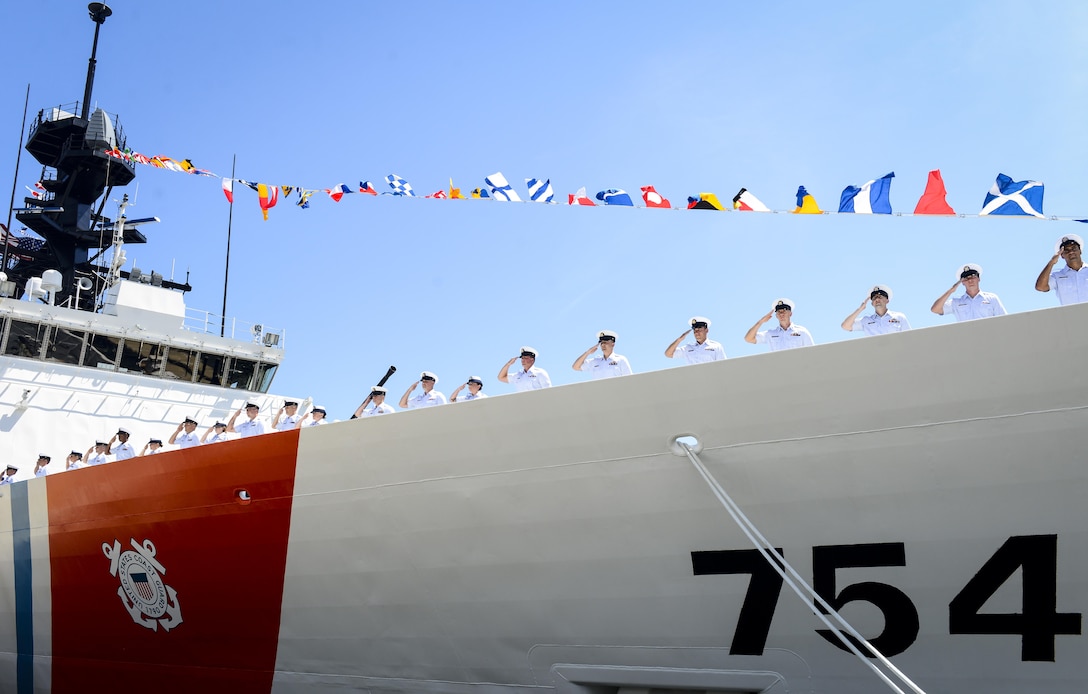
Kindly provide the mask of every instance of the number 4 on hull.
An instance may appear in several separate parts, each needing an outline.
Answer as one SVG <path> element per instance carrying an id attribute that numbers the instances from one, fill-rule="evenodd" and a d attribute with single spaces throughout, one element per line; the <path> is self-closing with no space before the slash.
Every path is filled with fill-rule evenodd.
<path id="1" fill-rule="evenodd" d="M 1022 635 L 1022 661 L 1054 661 L 1056 635 L 1081 635 L 1081 613 L 1057 613 L 1057 536 L 1053 535 L 1011 536 L 981 568 L 949 604 L 949 634 L 977 634 Z M 989 614 L 978 612 L 1001 586 L 1022 566 L 1022 608 L 1020 613 Z"/>

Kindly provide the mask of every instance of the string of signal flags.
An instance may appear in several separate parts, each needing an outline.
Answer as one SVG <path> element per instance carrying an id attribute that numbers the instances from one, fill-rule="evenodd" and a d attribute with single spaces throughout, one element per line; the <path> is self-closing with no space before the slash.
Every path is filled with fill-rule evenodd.
<path id="1" fill-rule="evenodd" d="M 521 202 L 561 204 L 549 179 L 525 179 L 526 195 L 524 199 L 500 171 L 484 177 L 484 185 L 473 189 L 466 196 L 450 179 L 449 186 L 426 195 L 418 195 L 407 180 L 395 174 L 388 174 L 384 180 L 390 190 L 379 191 L 372 181 L 361 181 L 357 188 L 342 183 L 328 188 L 310 188 L 293 185 L 277 185 L 223 177 L 195 166 L 187 159 L 179 160 L 163 156 L 149 157 L 127 150 L 105 150 L 106 155 L 129 162 L 181 173 L 221 179 L 223 194 L 233 205 L 235 182 L 257 193 L 259 207 L 266 221 L 270 210 L 296 194 L 294 204 L 301 209 L 309 208 L 313 197 L 320 192 L 336 203 L 351 194 L 384 195 L 408 198 L 452 200 L 461 199 L 484 199 L 502 202 Z M 650 209 L 675 209 L 808 214 L 894 214 L 889 201 L 893 172 L 858 186 L 849 185 L 842 192 L 836 212 L 821 209 L 812 195 L 802 186 L 797 187 L 796 208 L 773 210 L 746 188 L 741 188 L 729 205 L 722 203 L 715 193 L 703 192 L 687 198 L 686 206 L 675 206 L 651 185 L 640 186 L 642 206 L 625 190 L 614 188 L 603 190 L 590 199 L 584 187 L 567 196 L 567 204 L 574 206 L 617 206 Z M 998 174 L 994 183 L 986 193 L 981 210 L 975 216 L 1022 216 L 1055 221 L 1073 221 L 1088 223 L 1088 219 L 1046 216 L 1043 212 L 1044 183 L 1032 180 L 1016 181 L 1004 174 Z M 970 216 L 956 211 L 947 203 L 945 185 L 939 169 L 929 172 L 925 190 L 913 210 L 913 215 Z"/>

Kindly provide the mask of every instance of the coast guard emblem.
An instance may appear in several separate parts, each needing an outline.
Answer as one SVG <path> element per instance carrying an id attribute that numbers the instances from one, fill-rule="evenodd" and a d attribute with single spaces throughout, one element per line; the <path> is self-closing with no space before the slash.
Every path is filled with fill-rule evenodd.
<path id="1" fill-rule="evenodd" d="M 166 569 L 155 559 L 156 549 L 151 540 L 145 540 L 141 545 L 133 538 L 130 542 L 133 549 L 122 551 L 121 542 L 115 540 L 113 544 L 103 543 L 102 548 L 105 557 L 110 560 L 110 575 L 119 578 L 118 596 L 135 623 L 156 632 L 160 625 L 167 632 L 183 622 L 176 591 L 164 583 L 161 575 L 166 573 Z"/>

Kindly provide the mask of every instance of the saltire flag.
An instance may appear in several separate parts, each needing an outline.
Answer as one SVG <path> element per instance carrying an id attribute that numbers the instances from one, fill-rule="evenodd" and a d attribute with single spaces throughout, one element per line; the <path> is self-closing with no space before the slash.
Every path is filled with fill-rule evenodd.
<path id="1" fill-rule="evenodd" d="M 491 198 L 491 194 L 487 189 L 481 188 L 475 188 L 471 193 L 471 197 L 474 199 L 486 199 Z"/>
<path id="2" fill-rule="evenodd" d="M 229 203 L 233 204 L 234 200 L 233 195 L 233 179 L 223 178 L 222 181 L 222 186 L 223 192 L 227 199 Z"/>
<path id="3" fill-rule="evenodd" d="M 258 192 L 258 184 L 241 179 L 236 179 L 241 183 L 256 192 Z"/>
<path id="4" fill-rule="evenodd" d="M 978 215 L 1017 215 L 1043 217 L 1043 205 L 1044 187 L 1043 183 L 1035 181 L 1023 181 L 1015 182 L 1009 177 L 1003 174 L 999 174 L 994 184 L 985 197 L 984 206 Z"/>
<path id="5" fill-rule="evenodd" d="M 621 189 L 609 189 L 598 192 L 595 197 L 607 205 L 633 206 L 633 203 L 628 193 Z"/>
<path id="6" fill-rule="evenodd" d="M 268 218 L 268 210 L 277 205 L 278 191 L 277 186 L 271 186 L 261 183 L 258 186 L 259 203 L 262 211 L 263 218 L 266 222 Z"/>
<path id="7" fill-rule="evenodd" d="M 282 195 L 286 198 L 291 195 L 295 188 L 294 186 L 281 186 Z"/>
<path id="8" fill-rule="evenodd" d="M 460 189 L 454 187 L 452 180 L 450 177 L 449 182 L 449 199 L 464 199 Z"/>
<path id="9" fill-rule="evenodd" d="M 689 196 L 687 209 L 700 209 L 724 211 L 724 207 L 714 193 L 703 192 L 697 197 L 693 197 Z"/>
<path id="10" fill-rule="evenodd" d="M 669 200 L 662 197 L 655 189 L 653 185 L 641 186 L 643 200 L 648 208 L 670 208 L 670 204 Z"/>
<path id="11" fill-rule="evenodd" d="M 362 193 L 377 196 L 378 192 L 371 181 L 362 181 L 359 185 L 359 192 Z"/>
<path id="12" fill-rule="evenodd" d="M 585 187 L 581 187 L 575 194 L 568 194 L 568 204 L 570 205 L 597 206 L 592 200 L 588 198 Z"/>
<path id="13" fill-rule="evenodd" d="M 956 214 L 946 201 L 946 189 L 939 169 L 929 172 L 925 191 L 919 200 L 914 211 L 915 215 L 929 214 L 934 215 L 951 215 Z"/>
<path id="14" fill-rule="evenodd" d="M 533 178 L 525 179 L 528 189 L 530 197 L 530 201 L 537 202 L 549 203 L 553 202 L 555 195 L 549 179 L 543 181 Z"/>
<path id="15" fill-rule="evenodd" d="M 447 199 L 447 194 L 444 189 L 440 189 L 434 193 L 424 196 L 425 198 L 432 199 Z"/>
<path id="16" fill-rule="evenodd" d="M 822 214 L 814 198 L 807 191 L 803 186 L 799 186 L 796 196 L 797 206 L 793 212 L 799 214 Z"/>
<path id="17" fill-rule="evenodd" d="M 741 188 L 739 192 L 732 199 L 734 209 L 740 211 L 770 212 L 771 210 L 745 188 Z"/>
<path id="18" fill-rule="evenodd" d="M 345 194 L 349 194 L 353 192 L 346 184 L 339 184 L 329 189 L 324 189 L 324 190 L 334 202 L 340 202 L 342 198 Z"/>
<path id="19" fill-rule="evenodd" d="M 309 200 L 316 191 L 314 190 L 308 190 L 300 188 L 299 191 L 299 198 L 296 202 L 296 205 L 303 209 L 308 209 L 310 205 Z"/>
<path id="20" fill-rule="evenodd" d="M 840 198 L 838 213 L 878 214 L 891 214 L 890 195 L 891 180 L 894 176 L 894 171 L 878 179 L 868 181 L 860 187 L 852 186 L 846 186 Z"/>
<path id="21" fill-rule="evenodd" d="M 500 201 L 509 201 L 520 202 L 521 200 L 518 195 L 501 172 L 497 172 L 485 178 L 485 182 L 491 189 L 491 197 Z"/>
<path id="22" fill-rule="evenodd" d="M 410 184 L 404 179 L 395 174 L 386 175 L 386 181 L 392 189 L 392 195 L 399 196 L 415 197 L 415 194 Z"/>

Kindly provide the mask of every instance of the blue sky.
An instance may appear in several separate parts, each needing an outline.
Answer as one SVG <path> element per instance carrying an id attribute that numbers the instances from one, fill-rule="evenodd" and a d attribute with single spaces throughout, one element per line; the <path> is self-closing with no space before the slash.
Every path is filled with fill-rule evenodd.
<path id="1" fill-rule="evenodd" d="M 744 186 L 775 210 L 791 209 L 797 187 L 804 184 L 824 210 L 836 210 L 841 190 L 894 171 L 893 210 L 912 212 L 930 170 L 940 168 L 955 211 L 976 214 L 997 173 L 1046 183 L 1045 214 L 1088 217 L 1085 111 L 1088 100 L 1088 5 L 1076 2 L 838 3 L 587 3 L 481 6 L 440 3 L 350 3 L 309 11 L 297 3 L 156 3 L 115 0 L 101 34 L 93 100 L 121 119 L 130 147 L 147 155 L 165 154 L 227 176 L 237 154 L 239 179 L 316 188 L 400 174 L 422 195 L 454 183 L 466 192 L 499 170 L 524 194 L 524 178 L 550 178 L 559 199 L 583 186 L 590 192 L 652 184 L 676 206 L 706 190 L 727 201 Z M 916 329 L 948 323 L 927 311 L 966 261 L 983 265 L 982 289 L 997 292 L 1011 313 L 1055 306 L 1056 296 L 1034 292 L 1033 283 L 1061 234 L 1088 231 L 1088 225 L 1026 219 L 766 215 L 348 196 L 337 205 L 319 193 L 305 212 L 283 200 L 263 222 L 255 194 L 239 186 L 234 210 L 228 315 L 286 329 L 287 358 L 273 390 L 322 402 L 335 418 L 346 418 L 390 363 L 400 369 L 389 385 L 396 398 L 423 369 L 436 372 L 447 395 L 471 374 L 482 376 L 491 395 L 511 391 L 494 376 L 522 344 L 535 346 L 556 385 L 584 380 L 569 365 L 606 328 L 619 332 L 618 348 L 637 372 L 674 367 L 662 354 L 693 314 L 707 315 L 731 359 L 764 353 L 742 336 L 780 295 L 797 301 L 794 319 L 822 343 L 855 338 L 838 327 L 875 282 L 888 284 Z M 126 249 L 140 268 L 191 280 L 190 306 L 220 312 L 228 207 L 216 181 L 138 167 L 139 192 L 129 216 L 160 216 L 162 223 L 145 229 L 151 243 Z M 0 126 L 6 199 L 28 82 L 31 111 L 80 100 L 93 31 L 84 2 L 45 0 L 12 15 L 4 41 Z M 41 168 L 24 155 L 18 188 L 36 181 Z M 53 22 L 47 31 L 29 30 L 43 16 Z M 880 366 L 859 364 L 859 379 Z"/>

